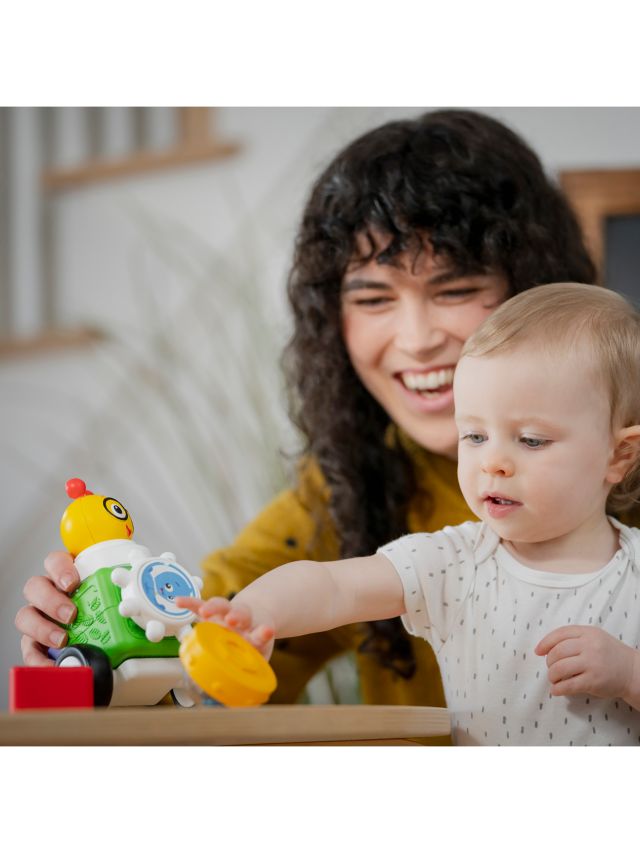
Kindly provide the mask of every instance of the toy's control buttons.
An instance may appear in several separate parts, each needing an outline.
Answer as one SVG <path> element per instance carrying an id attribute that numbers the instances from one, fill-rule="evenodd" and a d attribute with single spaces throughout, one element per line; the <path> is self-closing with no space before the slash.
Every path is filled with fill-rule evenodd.
<path id="1" fill-rule="evenodd" d="M 167 552 L 152 558 L 146 549 L 138 549 L 130 554 L 131 569 L 115 568 L 111 575 L 112 582 L 122 589 L 122 600 L 119 606 L 120 615 L 131 619 L 144 630 L 148 640 L 158 642 L 166 636 L 175 636 L 179 638 L 189 629 L 194 617 L 192 612 L 175 604 L 175 597 L 186 596 L 199 598 L 203 580 L 192 575 L 177 562 L 174 554 Z"/>

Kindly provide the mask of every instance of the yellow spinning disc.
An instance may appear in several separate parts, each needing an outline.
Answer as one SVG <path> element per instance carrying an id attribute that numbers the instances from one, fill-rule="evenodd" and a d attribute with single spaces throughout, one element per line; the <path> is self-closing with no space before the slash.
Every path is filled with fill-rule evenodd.
<path id="1" fill-rule="evenodd" d="M 267 661 L 254 646 L 237 633 L 214 622 L 201 622 L 197 624 L 181 643 L 180 658 L 185 669 L 194 683 L 215 700 L 226 706 L 250 706 L 265 703 L 277 685 L 274 672 Z"/>

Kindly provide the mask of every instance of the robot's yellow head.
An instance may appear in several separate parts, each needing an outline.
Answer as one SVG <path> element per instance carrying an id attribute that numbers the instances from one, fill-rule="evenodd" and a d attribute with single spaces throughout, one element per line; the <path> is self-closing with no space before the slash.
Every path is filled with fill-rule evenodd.
<path id="1" fill-rule="evenodd" d="M 131 539 L 134 529 L 133 523 L 125 507 L 118 501 L 112 498 L 94 494 L 86 489 L 85 483 L 77 477 L 66 482 L 66 491 L 72 502 L 67 508 L 62 517 L 60 527 L 60 535 L 65 547 L 74 558 L 86 548 L 99 542 L 114 539 Z"/>

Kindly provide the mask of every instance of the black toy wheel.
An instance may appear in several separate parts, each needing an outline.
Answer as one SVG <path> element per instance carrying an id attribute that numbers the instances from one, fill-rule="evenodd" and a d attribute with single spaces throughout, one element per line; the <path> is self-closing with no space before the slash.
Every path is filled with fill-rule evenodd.
<path id="1" fill-rule="evenodd" d="M 94 696 L 94 706 L 109 706 L 113 691 L 113 677 L 111 665 L 108 657 L 102 650 L 88 645 L 78 645 L 66 646 L 56 659 L 56 666 L 70 666 L 77 665 L 90 667 L 93 672 Z"/>

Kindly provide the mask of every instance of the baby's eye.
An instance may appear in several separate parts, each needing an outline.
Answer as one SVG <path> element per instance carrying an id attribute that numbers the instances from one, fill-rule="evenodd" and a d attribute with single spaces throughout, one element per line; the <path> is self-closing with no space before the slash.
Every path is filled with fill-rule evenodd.
<path id="1" fill-rule="evenodd" d="M 486 440 L 484 435 L 477 433 L 469 433 L 462 436 L 460 440 L 463 441 L 467 441 L 474 445 L 478 445 L 482 443 Z"/>
<path id="2" fill-rule="evenodd" d="M 521 442 L 526 446 L 533 449 L 539 448 L 545 446 L 550 442 L 548 440 L 529 437 L 522 437 Z"/>

